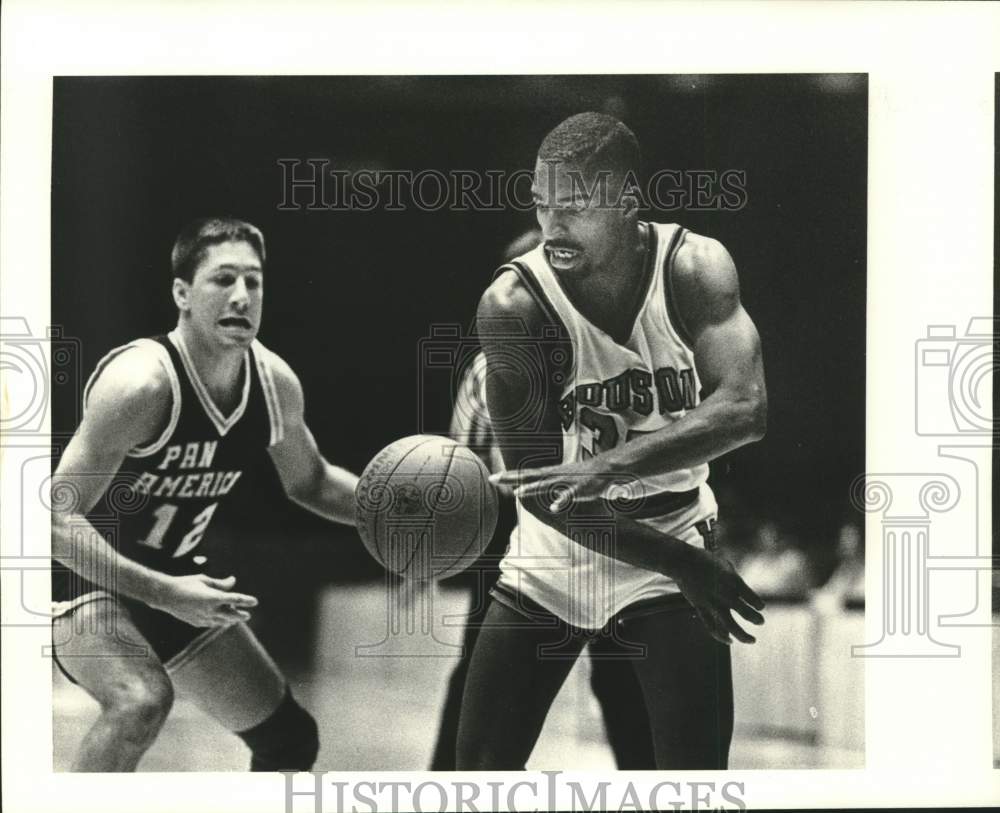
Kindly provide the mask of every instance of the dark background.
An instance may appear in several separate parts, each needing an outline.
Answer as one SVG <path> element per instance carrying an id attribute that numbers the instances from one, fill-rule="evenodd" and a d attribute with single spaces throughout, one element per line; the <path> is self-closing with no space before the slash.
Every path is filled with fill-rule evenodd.
<path id="1" fill-rule="evenodd" d="M 745 305 L 762 337 L 770 404 L 767 438 L 713 463 L 711 482 L 735 528 L 771 520 L 808 552 L 821 570 L 832 566 L 838 527 L 861 520 L 849 506 L 849 482 L 864 469 L 866 279 L 867 83 L 865 75 L 726 76 L 56 78 L 54 88 L 52 223 L 52 319 L 81 344 L 81 366 L 88 374 L 104 352 L 135 337 L 165 332 L 175 325 L 168 252 L 180 227 L 195 217 L 228 213 L 258 224 L 269 243 L 262 341 L 290 362 L 305 386 L 308 421 L 326 457 L 356 471 L 393 439 L 428 429 L 446 430 L 451 388 L 438 376 L 418 407 L 419 343 L 435 323 L 469 324 L 505 243 L 534 222 L 531 213 L 422 211 L 280 211 L 284 174 L 277 160 L 324 158 L 335 168 L 506 170 L 531 169 L 542 136 L 569 114 L 594 109 L 618 114 L 640 138 L 647 170 L 745 170 L 747 203 L 740 211 L 646 211 L 648 219 L 681 224 L 722 241 L 737 262 Z M 352 531 L 335 528 L 282 500 L 272 468 L 264 465 L 222 523 L 215 523 L 216 543 L 238 548 L 243 587 L 256 589 L 283 616 L 305 608 L 318 584 L 380 575 Z M 53 429 L 71 433 L 79 409 L 56 388 Z"/>

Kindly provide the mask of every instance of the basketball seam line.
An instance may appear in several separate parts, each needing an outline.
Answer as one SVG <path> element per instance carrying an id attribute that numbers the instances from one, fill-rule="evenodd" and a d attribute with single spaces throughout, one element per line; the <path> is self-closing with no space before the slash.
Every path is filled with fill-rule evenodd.
<path id="1" fill-rule="evenodd" d="M 415 545 L 407 562 L 405 567 L 400 570 L 400 575 L 406 574 L 412 564 L 414 558 L 419 551 L 423 543 L 422 540 Z M 442 483 L 446 482 L 453 460 L 455 446 L 451 446 L 451 452 L 446 469 L 442 478 Z M 433 519 L 434 506 L 428 506 L 431 510 Z M 415 451 L 422 444 L 418 444 L 413 451 Z M 421 466 L 421 471 L 424 469 Z M 433 522 L 431 527 L 433 528 Z"/>
<path id="2" fill-rule="evenodd" d="M 385 476 L 385 481 L 388 484 L 392 476 L 407 457 L 418 449 L 423 445 L 433 440 L 437 439 L 438 436 L 428 436 L 405 453 Z M 375 545 L 380 557 L 386 565 L 386 556 L 382 554 L 378 541 L 378 527 L 379 515 L 376 514 L 375 532 L 374 535 Z M 412 561 L 412 555 L 404 568 L 397 572 L 396 575 L 404 575 L 409 566 Z M 387 570 L 394 572 L 391 567 L 387 567 Z"/>
<path id="3" fill-rule="evenodd" d="M 477 532 L 468 543 L 466 547 L 442 572 L 446 573 L 450 568 L 463 559 L 469 550 L 479 537 L 479 533 Z M 480 524 L 477 531 L 482 531 L 482 514 L 480 511 Z M 489 542 L 487 539 L 487 545 L 483 546 L 484 551 Z M 454 450 L 452 456 L 452 462 L 454 458 Z"/>
<path id="4" fill-rule="evenodd" d="M 450 471 L 453 466 L 455 454 L 458 447 L 457 445 L 451 447 L 447 465 L 442 480 L 442 494 L 437 501 L 439 506 L 443 499 L 443 494 L 447 486 L 447 482 Z M 434 552 L 433 545 L 430 553 L 432 558 L 434 553 Z M 436 505 L 433 509 L 431 510 L 436 510 Z"/>

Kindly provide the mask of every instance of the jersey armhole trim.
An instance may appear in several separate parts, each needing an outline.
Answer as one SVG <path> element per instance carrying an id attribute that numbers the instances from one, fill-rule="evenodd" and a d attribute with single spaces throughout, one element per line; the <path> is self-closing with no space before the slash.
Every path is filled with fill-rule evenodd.
<path id="1" fill-rule="evenodd" d="M 126 455 L 132 458 L 143 458 L 153 455 L 165 445 L 175 430 L 180 416 L 181 404 L 181 389 L 175 368 L 165 347 L 153 340 L 142 338 L 129 343 L 110 352 L 102 358 L 88 380 L 84 389 L 82 406 L 85 413 L 91 389 L 98 376 L 113 359 L 131 348 L 142 347 L 153 351 L 167 374 L 171 389 L 171 411 L 168 424 L 156 440 L 149 444 L 133 447 Z"/>
<path id="2" fill-rule="evenodd" d="M 693 341 L 690 333 L 680 313 L 676 300 L 675 290 L 673 284 L 673 271 L 676 255 L 684 241 L 688 230 L 679 226 L 665 254 L 663 270 L 666 293 L 666 302 L 668 315 L 678 337 L 687 347 L 693 351 Z"/>
<path id="3" fill-rule="evenodd" d="M 259 341 L 255 340 L 252 345 L 254 358 L 269 417 L 270 427 L 270 438 L 268 446 L 273 447 L 284 440 L 284 422 L 280 401 L 274 381 L 272 368 L 266 357 L 269 352 Z"/>
<path id="4" fill-rule="evenodd" d="M 552 324 L 560 328 L 565 336 L 570 336 L 569 331 L 553 305 L 544 291 L 540 283 L 526 264 L 515 260 L 504 267 L 513 269 L 519 278 L 528 290 L 548 321 Z"/>
<path id="5" fill-rule="evenodd" d="M 167 373 L 170 382 L 172 395 L 171 414 L 167 427 L 157 440 L 152 444 L 135 448 L 129 452 L 128 457 L 143 458 L 153 455 L 163 447 L 173 434 L 179 421 L 181 406 L 181 392 L 179 379 L 175 368 L 165 347 L 157 342 L 147 339 L 143 339 L 136 342 L 155 349 L 159 361 Z"/>

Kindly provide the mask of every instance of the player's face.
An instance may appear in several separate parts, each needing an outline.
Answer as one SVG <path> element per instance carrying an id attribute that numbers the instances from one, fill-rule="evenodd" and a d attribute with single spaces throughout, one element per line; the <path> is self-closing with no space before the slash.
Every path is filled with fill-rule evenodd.
<path id="1" fill-rule="evenodd" d="M 532 189 L 536 210 L 536 217 L 541 228 L 546 258 L 552 268 L 561 273 L 582 275 L 604 266 L 615 254 L 627 235 L 623 209 L 616 205 L 611 178 L 604 179 L 605 188 L 601 188 L 598 173 L 585 173 L 567 164 L 537 161 Z"/>
<path id="2" fill-rule="evenodd" d="M 260 258 L 248 243 L 233 241 L 210 246 L 195 271 L 188 289 L 187 304 L 192 326 L 202 337 L 225 346 L 248 346 L 257 334 L 261 321 L 263 286 L 263 276 Z"/>

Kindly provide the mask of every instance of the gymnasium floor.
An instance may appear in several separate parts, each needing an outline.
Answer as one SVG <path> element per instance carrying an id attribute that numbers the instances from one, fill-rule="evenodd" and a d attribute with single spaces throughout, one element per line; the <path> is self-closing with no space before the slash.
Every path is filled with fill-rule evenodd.
<path id="1" fill-rule="evenodd" d="M 386 636 L 386 597 L 382 586 L 333 588 L 323 598 L 317 630 L 317 656 L 311 673 L 290 676 L 297 695 L 318 719 L 322 744 L 317 770 L 424 770 L 429 762 L 452 658 L 432 656 L 443 648 L 415 627 L 416 633 L 390 639 L 389 645 L 418 657 L 358 657 L 357 646 L 376 645 Z M 574 668 L 547 718 L 545 729 L 527 767 L 534 769 L 614 770 L 614 764 L 587 680 L 589 663 L 583 658 Z M 241 742 L 188 702 L 179 699 L 159 738 L 139 766 L 143 771 L 222 771 L 247 769 L 248 753 Z M 738 727 L 729 762 L 733 768 L 832 768 L 864 766 L 861 751 L 820 748 L 798 739 L 756 736 Z M 56 672 L 53 700 L 54 771 L 67 770 L 81 737 L 97 714 L 95 702 Z M 463 612 L 467 600 L 463 592 L 439 590 L 430 595 L 436 619 Z M 446 643 L 460 640 L 461 628 L 433 625 L 434 638 Z M 428 606 L 417 600 L 405 605 L 401 614 L 405 631 L 406 611 Z M 371 737 L 371 731 L 393 732 L 392 736 Z M 374 653 L 386 652 L 385 644 Z M 419 611 L 411 617 L 419 623 Z"/>

